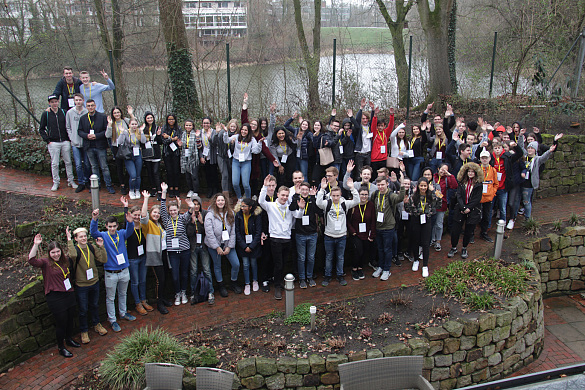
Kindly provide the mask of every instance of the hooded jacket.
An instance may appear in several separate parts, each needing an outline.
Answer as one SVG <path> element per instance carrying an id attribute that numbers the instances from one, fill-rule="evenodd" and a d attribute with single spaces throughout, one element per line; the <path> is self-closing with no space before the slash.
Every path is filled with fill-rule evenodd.
<path id="1" fill-rule="evenodd" d="M 250 216 L 248 220 L 248 235 L 252 235 L 252 240 L 250 243 L 246 243 L 246 234 L 243 211 L 241 211 L 241 204 L 236 204 L 234 211 L 236 212 L 235 219 L 236 243 L 236 250 L 239 258 L 246 257 L 255 258 L 259 258 L 262 254 L 261 233 L 262 235 L 262 216 L 261 218 L 262 209 L 258 206 L 256 204 L 250 212 Z M 245 248 L 250 248 L 251 252 L 245 252 Z"/>
<path id="2" fill-rule="evenodd" d="M 463 220 L 463 211 L 470 208 L 470 212 L 467 216 L 467 223 L 472 224 L 478 224 L 481 220 L 481 207 L 482 191 L 484 176 L 482 169 L 477 163 L 466 163 L 461 168 L 457 176 L 458 183 L 459 183 L 457 191 L 457 203 L 454 210 L 454 221 L 460 224 Z M 467 183 L 466 177 L 468 169 L 472 169 L 475 171 L 477 179 L 471 191 L 469 199 L 467 199 L 466 189 Z"/>
<path id="3" fill-rule="evenodd" d="M 43 112 L 41 118 L 39 132 L 44 141 L 48 144 L 52 142 L 61 142 L 70 141 L 66 125 L 66 115 L 63 109 L 58 108 L 56 113 L 51 110 Z"/>
<path id="4" fill-rule="evenodd" d="M 344 118 L 342 124 L 342 128 L 344 129 L 343 134 L 340 140 L 341 144 L 343 148 L 343 153 L 341 153 L 341 157 L 346 160 L 353 159 L 355 154 L 355 148 L 357 137 L 357 131 L 352 122 L 351 118 Z M 344 127 L 346 123 L 349 123 L 352 130 L 351 136 L 346 132 Z"/>

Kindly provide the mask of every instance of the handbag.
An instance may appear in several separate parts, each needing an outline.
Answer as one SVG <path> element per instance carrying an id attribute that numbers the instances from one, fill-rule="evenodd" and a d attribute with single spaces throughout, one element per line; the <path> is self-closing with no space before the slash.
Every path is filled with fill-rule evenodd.
<path id="1" fill-rule="evenodd" d="M 154 156 L 154 150 L 151 146 L 151 148 L 146 148 L 142 149 L 142 156 L 144 159 L 153 158 Z"/>
<path id="2" fill-rule="evenodd" d="M 400 167 L 399 162 L 400 161 L 398 158 L 394 157 L 387 157 L 386 163 L 386 167 L 389 168 L 398 168 Z"/>
<path id="3" fill-rule="evenodd" d="M 330 164 L 334 161 L 334 157 L 331 148 L 327 147 L 328 148 L 323 148 L 323 137 L 321 137 L 321 146 L 318 151 L 319 152 L 320 164 L 322 166 L 326 166 Z"/>
<path id="4" fill-rule="evenodd" d="M 133 155 L 133 150 L 130 146 L 126 144 L 118 145 L 118 149 L 116 155 L 116 159 L 121 159 L 128 160 L 132 159 Z"/>

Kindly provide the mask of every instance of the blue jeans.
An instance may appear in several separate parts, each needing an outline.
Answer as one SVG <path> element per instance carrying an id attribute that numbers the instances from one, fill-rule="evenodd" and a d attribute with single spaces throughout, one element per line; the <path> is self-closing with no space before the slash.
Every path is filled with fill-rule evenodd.
<path id="1" fill-rule="evenodd" d="M 298 257 L 297 266 L 300 280 L 309 279 L 313 278 L 313 272 L 315 260 L 315 256 L 318 233 L 308 235 L 296 234 L 296 244 Z"/>
<path id="2" fill-rule="evenodd" d="M 129 175 L 129 191 L 140 191 L 141 181 L 142 160 L 142 156 L 140 155 L 138 156 L 134 156 L 129 160 L 125 160 L 125 165 Z"/>
<path id="3" fill-rule="evenodd" d="M 247 256 L 242 256 L 243 271 L 245 284 L 250 284 L 250 267 L 251 265 L 252 273 L 252 280 L 254 281 L 258 281 L 258 275 L 257 277 L 258 272 L 257 263 L 257 258 L 255 258 Z"/>
<path id="4" fill-rule="evenodd" d="M 147 272 L 146 261 L 146 257 L 143 255 L 138 258 L 134 259 L 129 259 L 129 263 L 131 291 L 134 298 L 136 304 L 140 304 L 141 302 L 146 300 L 146 280 Z"/>
<path id="5" fill-rule="evenodd" d="M 413 158 L 408 158 L 407 161 L 406 167 L 407 173 L 411 180 L 416 181 L 419 179 L 421 172 L 421 166 L 424 161 L 424 157 L 411 157 Z"/>
<path id="6" fill-rule="evenodd" d="M 376 230 L 376 240 L 378 251 L 378 255 L 379 267 L 381 267 L 383 271 L 389 271 L 391 266 L 392 259 L 395 246 L 396 246 L 397 238 L 396 229 L 390 229 L 388 230 Z"/>
<path id="7" fill-rule="evenodd" d="M 245 197 L 250 199 L 251 195 L 250 179 L 251 171 L 251 160 L 241 162 L 235 159 L 232 159 L 232 184 L 236 193 L 238 199 L 242 198 L 240 186 L 240 176 L 244 189 Z"/>
<path id="8" fill-rule="evenodd" d="M 499 189 L 496 193 L 496 195 L 494 199 L 494 204 L 500 212 L 500 219 L 506 221 L 506 208 L 508 197 L 508 193 L 506 189 Z"/>
<path id="9" fill-rule="evenodd" d="M 172 267 L 171 271 L 175 289 L 175 294 L 182 292 L 187 290 L 189 279 L 190 251 L 191 250 L 184 250 L 179 252 L 175 251 L 167 251 L 168 255 L 171 267 Z"/>
<path id="10" fill-rule="evenodd" d="M 82 185 L 89 185 L 89 178 L 91 174 L 91 169 L 90 162 L 88 158 L 87 154 L 83 147 L 79 148 L 79 147 L 72 146 L 71 148 L 73 156 L 78 180 L 78 184 Z"/>
<path id="11" fill-rule="evenodd" d="M 438 171 L 438 169 L 441 164 L 442 164 L 443 160 L 444 159 L 438 159 L 434 158 L 429 161 L 429 167 L 432 169 L 433 173 L 439 172 Z"/>
<path id="12" fill-rule="evenodd" d="M 88 316 L 89 314 L 91 325 L 89 326 L 96 326 L 99 322 L 99 281 L 90 286 L 83 287 L 79 286 L 75 286 L 75 290 L 77 298 L 79 313 L 79 322 L 80 332 L 88 332 Z"/>
<path id="13" fill-rule="evenodd" d="M 532 194 L 534 189 L 532 188 L 522 188 L 522 202 L 524 205 L 525 212 L 524 213 L 525 218 L 527 219 L 531 217 L 532 201 Z"/>
<path id="14" fill-rule="evenodd" d="M 344 257 L 344 253 L 346 245 L 346 237 L 335 238 L 325 235 L 324 238 L 325 253 L 326 257 L 325 274 L 326 277 L 331 277 L 332 275 L 333 261 L 335 255 L 336 258 L 336 272 L 337 276 L 343 276 Z"/>
<path id="15" fill-rule="evenodd" d="M 106 186 L 107 187 L 111 187 L 112 185 L 110 173 L 107 163 L 107 149 L 87 148 L 86 153 L 91 165 L 92 173 L 99 177 L 99 170 L 101 169 Z"/>
<path id="16" fill-rule="evenodd" d="M 296 159 L 297 163 L 297 169 L 301 171 L 303 173 L 304 181 L 309 181 L 308 176 L 308 160 L 299 158 Z"/>
<path id="17" fill-rule="evenodd" d="M 198 278 L 198 261 L 200 260 L 204 275 L 208 282 L 210 286 L 209 293 L 214 293 L 213 284 L 211 273 L 210 260 L 209 252 L 207 250 L 205 246 L 201 245 L 191 249 L 190 262 L 190 281 L 191 293 L 194 294 L 195 292 L 196 283 Z"/>
<path id="18" fill-rule="evenodd" d="M 232 248 L 227 256 L 226 256 L 231 266 L 231 281 L 237 281 L 240 265 L 235 249 Z M 208 250 L 213 262 L 215 276 L 218 283 L 223 283 L 223 278 L 221 270 L 221 258 L 215 249 L 208 248 Z"/>

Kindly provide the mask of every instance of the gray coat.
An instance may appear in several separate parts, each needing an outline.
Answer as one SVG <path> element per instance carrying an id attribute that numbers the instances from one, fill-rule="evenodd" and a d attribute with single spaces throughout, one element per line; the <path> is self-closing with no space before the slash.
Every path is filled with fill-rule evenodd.
<path id="1" fill-rule="evenodd" d="M 212 210 L 209 210 L 204 220 L 205 232 L 205 237 L 204 242 L 207 247 L 214 250 L 223 244 L 227 243 L 227 247 L 231 248 L 235 248 L 236 242 L 236 237 L 235 224 L 225 224 L 229 234 L 229 240 L 226 242 L 222 240 L 223 223 L 221 218 L 215 214 Z"/>

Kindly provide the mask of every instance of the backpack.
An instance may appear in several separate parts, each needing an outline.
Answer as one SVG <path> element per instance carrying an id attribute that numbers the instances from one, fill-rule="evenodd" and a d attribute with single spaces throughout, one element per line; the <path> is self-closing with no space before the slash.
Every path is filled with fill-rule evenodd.
<path id="1" fill-rule="evenodd" d="M 195 286 L 194 295 L 194 299 L 195 303 L 199 303 L 207 301 L 210 288 L 209 282 L 206 278 L 203 272 L 200 272 Z"/>
<path id="2" fill-rule="evenodd" d="M 72 265 L 73 270 L 72 271 L 71 276 L 72 284 L 75 284 L 76 280 L 76 273 L 78 265 L 82 255 L 80 249 L 78 245 L 74 245 L 77 254 L 74 262 Z M 87 243 L 87 245 L 93 255 L 94 260 L 96 256 L 95 252 L 95 248 L 89 243 Z"/>

